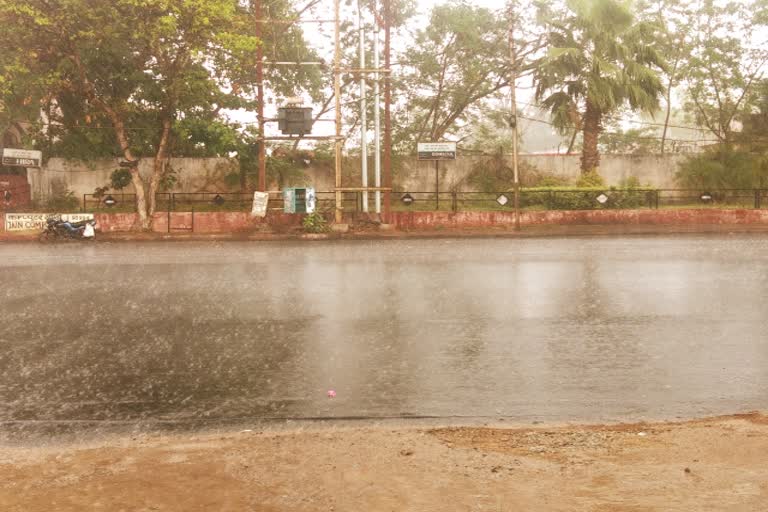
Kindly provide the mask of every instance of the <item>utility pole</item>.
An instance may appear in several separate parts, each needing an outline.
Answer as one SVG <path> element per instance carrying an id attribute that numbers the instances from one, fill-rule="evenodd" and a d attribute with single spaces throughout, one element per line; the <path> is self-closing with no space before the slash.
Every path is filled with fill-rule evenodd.
<path id="1" fill-rule="evenodd" d="M 266 191 L 266 151 L 265 128 L 264 99 L 263 53 L 262 30 L 262 11 L 261 0 L 254 0 L 255 13 L 256 19 L 256 36 L 259 40 L 259 45 L 257 51 L 257 67 L 256 71 L 257 91 L 257 101 L 258 105 L 257 109 L 259 141 L 258 142 L 258 160 L 259 164 L 258 177 L 258 191 Z"/>
<path id="2" fill-rule="evenodd" d="M 384 150 L 383 161 L 384 187 L 388 189 L 385 193 L 384 200 L 384 209 L 386 222 L 390 222 L 391 204 L 392 170 L 391 154 L 392 150 L 391 117 L 391 74 L 390 70 L 391 60 L 391 0 L 383 0 L 384 14 L 383 13 L 384 29 L 384 66 L 385 70 L 384 83 Z"/>
<path id="3" fill-rule="evenodd" d="M 360 79 L 359 86 L 360 97 L 361 149 L 361 165 L 362 187 L 367 189 L 368 185 L 368 174 L 367 159 L 368 155 L 367 144 L 367 111 L 366 90 L 365 63 L 365 32 L 364 25 L 362 1 L 358 0 L 359 48 Z M 364 190 L 362 198 L 362 211 L 368 213 L 368 191 Z"/>
<path id="4" fill-rule="evenodd" d="M 512 140 L 513 156 L 514 201 L 515 221 L 515 231 L 521 230 L 520 221 L 520 204 L 519 200 L 520 190 L 518 162 L 518 117 L 516 99 L 517 59 L 517 55 L 516 46 L 514 38 L 516 22 L 516 0 L 509 0 L 509 46 L 510 68 L 510 86 L 511 108 L 511 118 L 510 123 L 513 130 Z"/>
<path id="5" fill-rule="evenodd" d="M 381 187 L 381 157 L 380 126 L 381 122 L 380 117 L 380 75 L 379 71 L 380 63 L 380 54 L 379 41 L 380 35 L 378 9 L 378 1 L 374 0 L 374 69 L 376 70 L 374 76 L 374 178 L 376 190 L 375 193 L 375 214 L 381 215 L 381 191 L 377 189 Z"/>
<path id="6" fill-rule="evenodd" d="M 343 219 L 343 210 L 341 185 L 342 133 L 341 100 L 340 61 L 341 50 L 340 41 L 340 0 L 334 0 L 334 22 L 335 32 L 334 41 L 335 45 L 334 50 L 334 82 L 335 104 L 335 138 L 334 155 L 335 177 L 335 223 L 341 224 Z"/>

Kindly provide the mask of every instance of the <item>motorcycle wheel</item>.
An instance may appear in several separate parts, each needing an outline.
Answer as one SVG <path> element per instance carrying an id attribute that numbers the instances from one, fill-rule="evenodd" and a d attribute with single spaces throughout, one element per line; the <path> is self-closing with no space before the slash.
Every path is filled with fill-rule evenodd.
<path id="1" fill-rule="evenodd" d="M 42 242 L 43 243 L 51 242 L 56 239 L 56 234 L 48 230 L 44 231 L 38 235 L 38 241 Z"/>

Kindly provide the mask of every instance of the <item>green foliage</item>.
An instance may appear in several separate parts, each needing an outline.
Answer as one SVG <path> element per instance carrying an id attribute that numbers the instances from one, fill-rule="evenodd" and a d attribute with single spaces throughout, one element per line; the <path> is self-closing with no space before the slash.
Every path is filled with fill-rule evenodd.
<path id="1" fill-rule="evenodd" d="M 606 154 L 641 155 L 648 155 L 660 152 L 661 141 L 656 136 L 656 128 L 652 126 L 646 126 L 624 130 L 617 126 L 609 131 L 601 132 L 599 139 L 599 147 L 602 152 Z"/>
<path id="2" fill-rule="evenodd" d="M 481 114 L 478 109 L 484 100 L 500 97 L 499 92 L 507 87 L 510 68 L 507 38 L 507 22 L 491 10 L 460 1 L 452 0 L 432 8 L 428 24 L 416 32 L 414 43 L 406 50 L 403 60 L 409 64 L 397 78 L 400 95 L 408 108 L 408 119 L 400 123 L 400 129 L 396 132 L 395 143 L 404 152 L 411 152 L 416 141 L 434 141 L 449 137 L 461 136 L 469 123 L 477 121 Z M 520 51 L 521 58 L 528 50 L 522 41 Z"/>
<path id="3" fill-rule="evenodd" d="M 324 233 L 329 231 L 330 227 L 325 219 L 321 214 L 317 212 L 313 212 L 305 216 L 302 221 L 302 225 L 306 233 Z"/>
<path id="4" fill-rule="evenodd" d="M 159 192 L 167 192 L 173 189 L 178 180 L 177 174 L 177 170 L 170 165 L 165 165 L 159 180 Z"/>
<path id="5" fill-rule="evenodd" d="M 233 171 L 228 173 L 224 176 L 224 183 L 226 187 L 231 189 L 240 186 L 241 173 Z"/>
<path id="6" fill-rule="evenodd" d="M 631 189 L 608 187 L 559 187 L 555 188 L 541 187 L 521 189 L 520 204 L 522 208 L 526 208 L 546 210 L 576 210 L 599 209 L 625 209 L 646 207 L 651 204 L 655 193 L 653 189 L 639 188 Z M 604 204 L 596 200 L 601 194 L 605 194 L 608 199 Z"/>
<path id="7" fill-rule="evenodd" d="M 568 179 L 560 176 L 549 175 L 545 175 L 540 177 L 537 181 L 534 186 L 538 187 L 551 188 L 565 187 L 570 184 Z"/>
<path id="8" fill-rule="evenodd" d="M 536 96 L 544 107 L 551 112 L 555 125 L 565 133 L 574 126 L 575 116 L 588 101 L 601 113 L 606 114 L 626 105 L 632 110 L 653 111 L 658 107 L 658 98 L 663 89 L 656 70 L 667 67 L 664 60 L 654 47 L 654 28 L 646 22 L 637 22 L 626 3 L 613 0 L 566 0 L 567 9 L 557 13 L 550 11 L 548 5 L 542 8 L 540 15 L 547 29 L 548 51 L 535 72 Z"/>
<path id="9" fill-rule="evenodd" d="M 565 0 L 566 9 L 552 9 L 549 3 L 541 3 L 540 17 L 546 28 L 547 53 L 540 61 L 534 74 L 536 98 L 544 109 L 550 112 L 554 126 L 564 135 L 576 128 L 584 131 L 582 155 L 582 171 L 594 170 L 599 161 L 598 137 L 603 117 L 625 107 L 632 111 L 654 112 L 659 106 L 659 98 L 664 90 L 657 71 L 666 69 L 666 63 L 656 48 L 657 31 L 653 24 L 636 20 L 628 3 L 617 0 Z"/>
<path id="10" fill-rule="evenodd" d="M 267 159 L 266 168 L 268 181 L 277 183 L 279 189 L 289 186 L 297 186 L 306 184 L 308 177 L 305 170 L 309 165 L 305 161 L 309 161 L 311 164 L 313 153 L 299 150 L 290 150 L 277 148 Z"/>
<path id="11" fill-rule="evenodd" d="M 66 212 L 71 212 L 76 211 L 79 206 L 79 200 L 75 197 L 73 192 L 68 188 L 65 181 L 60 179 L 55 179 L 51 181 L 51 192 L 49 197 L 44 206 L 47 209 L 51 211 Z"/>
<path id="12" fill-rule="evenodd" d="M 590 172 L 583 173 L 577 181 L 576 186 L 580 188 L 601 188 L 605 187 L 605 183 L 602 177 L 598 172 L 594 171 L 588 171 Z"/>
<path id="13" fill-rule="evenodd" d="M 514 186 L 514 172 L 512 166 L 508 163 L 504 157 L 503 149 L 499 151 L 486 160 L 476 163 L 473 167 L 467 179 L 467 183 L 474 188 L 483 192 L 496 192 L 508 190 Z M 531 175 L 538 176 L 537 171 L 535 167 L 525 162 L 520 162 L 518 170 L 521 183 L 524 183 L 523 178 Z"/>
<path id="14" fill-rule="evenodd" d="M 619 188 L 630 189 L 630 190 L 634 189 L 638 189 L 642 187 L 640 180 L 635 176 L 630 176 L 621 180 Z"/>
<path id="15" fill-rule="evenodd" d="M 132 181 L 131 172 L 127 169 L 120 168 L 113 171 L 110 176 L 110 185 L 112 189 L 117 190 L 121 190 L 127 187 L 131 184 Z"/>
<path id="16" fill-rule="evenodd" d="M 762 36 L 767 20 L 760 16 L 756 17 L 767 4 L 762 0 L 744 0 L 737 2 L 703 2 L 696 13 L 696 23 L 695 44 L 688 63 L 687 73 L 689 77 L 685 109 L 698 125 L 708 130 L 719 141 L 729 144 L 737 138 L 734 126 L 736 121 L 741 121 L 752 112 L 755 98 L 755 87 L 759 82 L 768 54 Z"/>
<path id="17" fill-rule="evenodd" d="M 713 191 L 727 189 L 742 189 L 763 188 L 768 186 L 768 159 L 763 155 L 720 148 L 718 150 L 694 156 L 681 163 L 676 174 L 676 180 L 681 187 L 707 191 Z"/>

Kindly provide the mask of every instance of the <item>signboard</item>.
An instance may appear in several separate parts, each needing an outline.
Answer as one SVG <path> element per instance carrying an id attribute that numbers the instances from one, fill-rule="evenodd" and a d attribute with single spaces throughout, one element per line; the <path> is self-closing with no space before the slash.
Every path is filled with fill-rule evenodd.
<path id="1" fill-rule="evenodd" d="M 26 150 L 20 149 L 4 148 L 2 151 L 2 166 L 9 166 L 32 167 L 40 167 L 42 159 L 42 152 L 35 150 Z"/>
<path id="2" fill-rule="evenodd" d="M 432 142 L 430 143 L 418 143 L 417 147 L 418 155 L 418 160 L 456 160 L 456 142 Z"/>
<path id="3" fill-rule="evenodd" d="M 269 193 L 256 191 L 254 193 L 252 209 L 251 216 L 256 217 L 265 217 L 267 213 L 268 202 L 269 198 Z"/>
<path id="4" fill-rule="evenodd" d="M 55 214 L 39 213 L 5 213 L 5 231 L 12 231 L 41 230 L 44 228 L 46 221 L 49 217 L 59 216 Z M 63 214 L 60 216 L 62 220 L 74 223 L 86 220 L 92 220 L 94 217 L 92 213 L 76 213 L 74 214 Z"/>

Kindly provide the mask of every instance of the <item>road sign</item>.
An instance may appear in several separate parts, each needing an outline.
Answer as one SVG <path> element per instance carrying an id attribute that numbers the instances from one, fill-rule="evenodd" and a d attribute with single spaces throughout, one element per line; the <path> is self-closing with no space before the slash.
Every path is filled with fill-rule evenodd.
<path id="1" fill-rule="evenodd" d="M 42 159 L 42 152 L 35 150 L 26 150 L 20 149 L 4 148 L 2 151 L 2 166 L 9 166 L 32 167 L 40 167 Z"/>
<path id="2" fill-rule="evenodd" d="M 406 205 L 411 205 L 414 201 L 414 197 L 407 193 L 401 197 L 401 202 Z"/>
<path id="3" fill-rule="evenodd" d="M 432 142 L 430 143 L 417 143 L 418 160 L 456 160 L 456 142 Z"/>
<path id="4" fill-rule="evenodd" d="M 505 206 L 509 201 L 508 197 L 506 195 L 502 194 L 497 197 L 496 200 L 497 203 L 502 206 Z"/>

